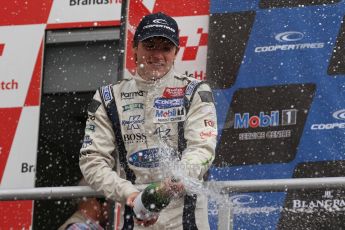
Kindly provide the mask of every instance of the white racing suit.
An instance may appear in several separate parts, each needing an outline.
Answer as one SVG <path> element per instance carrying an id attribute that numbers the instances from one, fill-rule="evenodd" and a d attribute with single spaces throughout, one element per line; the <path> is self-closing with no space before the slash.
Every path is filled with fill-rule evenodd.
<path id="1" fill-rule="evenodd" d="M 157 153 L 159 149 L 168 147 L 173 149 L 180 157 L 180 162 L 187 171 L 188 176 L 202 180 L 203 176 L 208 169 L 214 159 L 217 133 L 217 127 L 216 114 L 213 96 L 210 87 L 203 82 L 177 73 L 173 69 L 164 76 L 156 81 L 145 81 L 138 75 L 125 79 L 114 85 L 103 87 L 95 93 L 94 97 L 88 109 L 88 119 L 86 123 L 84 142 L 80 152 L 80 167 L 85 179 L 95 190 L 103 192 L 107 198 L 123 203 L 130 194 L 138 191 L 134 185 L 123 177 L 119 170 L 124 163 L 119 161 L 117 143 L 123 141 L 126 152 L 125 157 L 129 167 L 136 175 L 135 184 L 148 184 L 152 182 L 162 181 L 164 176 L 162 170 L 165 166 L 160 164 L 162 155 Z M 148 228 L 144 228 L 136 225 L 134 229 L 196 229 L 202 230 L 209 229 L 206 197 L 199 196 L 187 196 L 173 200 L 161 213 L 156 223 Z M 115 98 L 122 138 L 115 138 L 113 123 L 107 114 L 106 107 Z M 130 229 L 127 225 L 124 229 Z M 117 167 L 117 171 L 112 170 Z"/>

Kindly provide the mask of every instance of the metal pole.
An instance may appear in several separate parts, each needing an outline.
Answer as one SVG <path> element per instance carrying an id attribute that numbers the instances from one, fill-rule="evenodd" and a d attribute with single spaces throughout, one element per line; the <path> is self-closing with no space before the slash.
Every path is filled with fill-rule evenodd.
<path id="1" fill-rule="evenodd" d="M 322 178 L 306 178 L 284 179 L 256 180 L 225 181 L 212 181 L 206 182 L 207 187 L 211 189 L 215 189 L 221 193 L 242 192 L 251 192 L 286 191 L 289 189 L 307 189 L 330 188 L 338 188 L 345 187 L 345 177 L 326 177 Z M 0 200 L 32 200 L 55 199 L 85 197 L 103 197 L 102 193 L 94 191 L 93 189 L 87 186 L 73 186 L 69 187 L 44 187 L 36 188 L 14 189 L 0 189 Z M 231 207 L 219 207 L 219 229 L 224 230 L 228 230 L 232 229 L 232 212 Z"/>
<path id="2" fill-rule="evenodd" d="M 218 230 L 231 230 L 233 229 L 233 225 L 232 223 L 233 221 L 232 208 L 231 206 L 221 205 L 218 208 Z"/>
<path id="3" fill-rule="evenodd" d="M 208 187 L 218 189 L 216 190 L 223 194 L 234 192 L 253 192 L 276 191 L 286 191 L 289 189 L 306 189 L 329 188 L 336 188 L 345 187 L 345 177 L 332 177 L 328 178 L 307 178 L 285 179 L 258 180 L 252 180 L 230 181 L 215 181 L 209 182 Z M 233 230 L 233 211 L 232 206 L 224 206 L 220 205 L 218 209 L 218 230 Z"/>
<path id="4" fill-rule="evenodd" d="M 0 189 L 0 201 L 9 200 L 42 200 L 61 199 L 65 199 L 83 197 L 105 197 L 101 192 L 97 192 L 88 186 L 66 186 L 64 187 L 47 187 L 27 188 L 5 189 Z M 138 190 L 142 190 L 148 185 L 140 185 L 136 186 Z"/>
<path id="5" fill-rule="evenodd" d="M 207 183 L 209 188 L 215 187 L 221 190 L 221 193 L 240 192 L 280 192 L 285 191 L 293 189 L 307 189 L 330 188 L 334 188 L 345 187 L 345 177 L 326 177 L 322 178 L 305 178 L 283 179 L 278 179 L 256 180 L 249 180 L 227 181 L 211 181 Z"/>
<path id="6" fill-rule="evenodd" d="M 43 187 L 35 188 L 13 189 L 0 189 L 0 200 L 31 200 L 60 199 L 66 198 L 89 197 L 104 197 L 101 192 L 97 192 L 88 186 L 71 186 L 67 187 Z"/>
<path id="7" fill-rule="evenodd" d="M 289 189 L 301 189 L 334 188 L 345 187 L 345 177 L 326 177 L 322 178 L 306 178 L 284 179 L 254 180 L 224 181 L 212 181 L 206 182 L 208 188 L 219 189 L 221 193 L 240 192 L 252 192 L 285 191 Z M 16 189 L 0 189 L 0 200 L 32 200 L 55 199 L 67 198 L 86 197 L 103 197 L 102 193 L 94 191 L 93 189 L 87 186 L 71 186 L 67 187 L 47 187 Z M 140 190 L 145 186 L 140 186 Z"/>

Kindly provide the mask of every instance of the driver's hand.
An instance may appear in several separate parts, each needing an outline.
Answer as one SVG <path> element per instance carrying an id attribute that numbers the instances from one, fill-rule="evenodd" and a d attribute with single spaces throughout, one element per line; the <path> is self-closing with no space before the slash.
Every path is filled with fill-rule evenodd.
<path id="1" fill-rule="evenodd" d="M 179 181 L 174 179 L 175 178 L 166 178 L 163 182 L 164 186 L 166 189 L 170 194 L 171 195 L 176 198 L 183 196 L 185 193 L 185 188 L 182 182 Z"/>
<path id="2" fill-rule="evenodd" d="M 153 216 L 151 219 L 147 220 L 140 220 L 134 217 L 134 220 L 137 225 L 140 225 L 146 227 L 150 226 L 154 224 L 155 224 L 158 219 L 159 216 L 157 215 L 158 216 Z"/>
<path id="3" fill-rule="evenodd" d="M 134 220 L 137 225 L 140 225 L 146 227 L 150 226 L 156 223 L 157 220 L 159 216 L 157 215 L 158 216 L 153 216 L 151 219 L 147 220 L 141 220 L 137 219 L 134 215 Z M 126 204 L 131 207 L 133 208 L 134 206 L 134 201 L 139 194 L 139 192 L 136 192 L 132 193 L 127 197 Z"/>

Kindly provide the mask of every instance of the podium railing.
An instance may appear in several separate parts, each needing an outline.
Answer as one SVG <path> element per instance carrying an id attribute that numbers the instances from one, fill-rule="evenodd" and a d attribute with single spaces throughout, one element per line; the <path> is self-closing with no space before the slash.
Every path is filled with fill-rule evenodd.
<path id="1" fill-rule="evenodd" d="M 284 179 L 251 180 L 225 181 L 211 181 L 205 182 L 205 185 L 210 188 L 216 189 L 223 194 L 237 192 L 284 192 L 293 189 L 301 189 L 340 188 L 345 187 L 345 177 L 325 177 L 321 178 L 306 178 Z M 87 186 L 70 186 L 66 187 L 48 187 L 5 189 L 0 189 L 0 201 L 9 200 L 39 200 L 62 199 L 66 199 L 82 197 L 102 197 L 104 196 L 100 193 Z M 232 213 L 231 206 L 223 207 L 225 206 L 220 206 L 218 210 L 218 230 L 227 230 L 232 229 Z M 142 189 L 146 186 L 140 186 L 139 189 Z"/>

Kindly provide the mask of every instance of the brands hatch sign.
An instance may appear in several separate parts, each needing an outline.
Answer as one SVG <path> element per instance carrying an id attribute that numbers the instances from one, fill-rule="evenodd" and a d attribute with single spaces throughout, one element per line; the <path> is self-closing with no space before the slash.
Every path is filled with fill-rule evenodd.
<path id="1" fill-rule="evenodd" d="M 121 4 L 122 2 L 122 0 L 71 0 L 69 1 L 70 6 L 76 6 L 83 5 L 81 6 L 92 5 L 99 5 L 116 4 Z"/>

